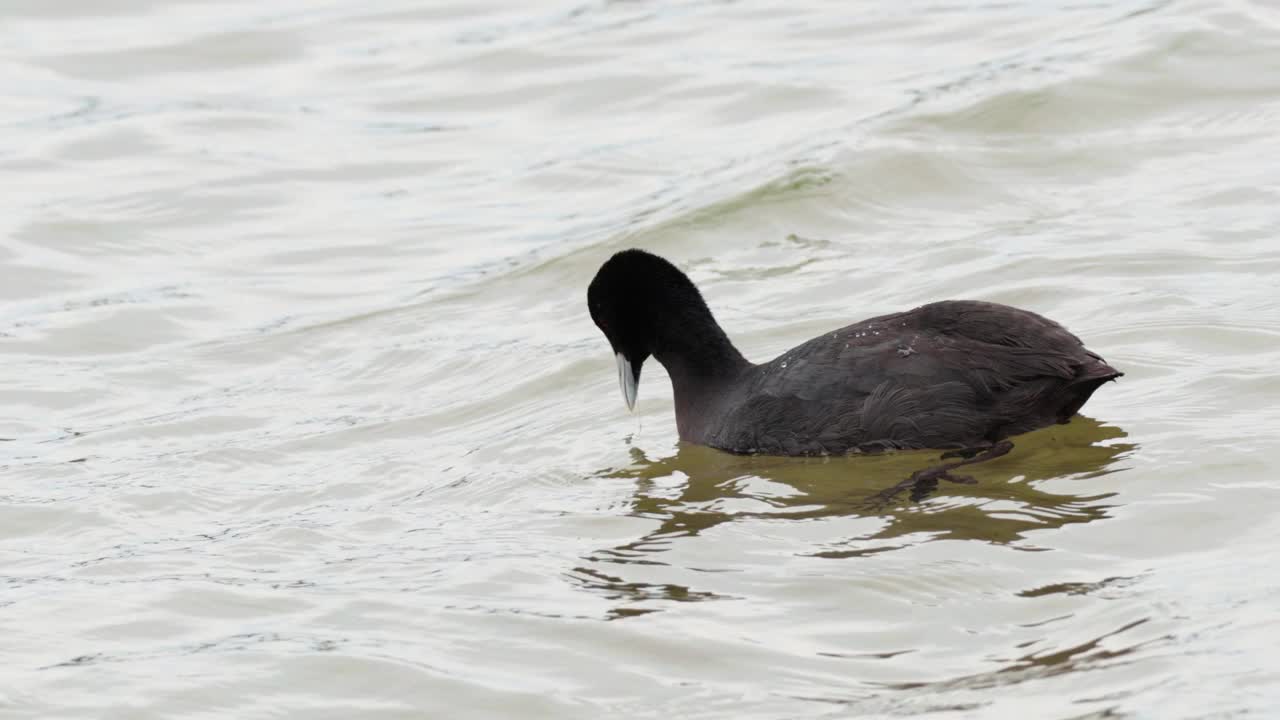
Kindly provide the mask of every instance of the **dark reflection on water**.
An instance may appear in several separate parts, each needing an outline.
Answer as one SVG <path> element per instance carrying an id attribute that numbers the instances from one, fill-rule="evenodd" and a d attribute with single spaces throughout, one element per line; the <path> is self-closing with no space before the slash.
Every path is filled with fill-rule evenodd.
<path id="1" fill-rule="evenodd" d="M 1136 652 L 1145 648 L 1166 643 L 1174 638 L 1168 635 L 1131 641 L 1114 647 L 1105 647 L 1107 643 L 1118 643 L 1117 639 L 1149 622 L 1147 618 L 1131 621 L 1091 639 L 1060 649 L 1024 655 L 996 669 L 932 682 L 875 683 L 877 688 L 887 692 L 874 692 L 868 696 L 842 698 L 838 697 L 804 697 L 799 699 L 855 706 L 865 712 L 872 709 L 887 714 L 900 714 L 892 710 L 920 710 L 915 700 L 933 698 L 953 692 L 980 691 L 1020 684 L 1027 681 L 1087 670 L 1110 668 L 1129 663 Z M 989 705 L 989 701 L 931 709 L 976 709 Z M 1078 716 L 1080 720 L 1097 717 L 1120 717 L 1107 710 Z M 1119 700 L 1124 695 L 1115 693 L 1110 699 Z"/>
<path id="2" fill-rule="evenodd" d="M 703 447 L 682 444 L 674 456 L 650 461 L 640 450 L 633 450 L 634 465 L 605 472 L 601 477 L 635 481 L 632 515 L 660 521 L 656 529 L 629 543 L 597 551 L 585 559 L 591 566 L 577 567 L 569 576 L 581 586 L 623 601 L 665 600 L 685 602 L 719 597 L 680 586 L 631 583 L 617 575 L 619 565 L 664 565 L 662 554 L 682 538 L 692 537 L 724 523 L 754 519 L 810 520 L 837 517 L 876 517 L 884 522 L 876 531 L 854 537 L 834 538 L 808 554 L 813 557 L 850 558 L 894 550 L 928 540 L 963 539 L 1002 544 L 1026 551 L 1041 550 L 1024 539 L 1025 533 L 1108 518 L 1114 493 L 1074 494 L 1056 484 L 1053 493 L 1038 486 L 1054 478 L 1093 478 L 1116 471 L 1115 462 L 1137 446 L 1119 441 L 1128 435 L 1122 430 L 1079 415 L 1072 422 L 1014 438 L 1015 448 L 1008 456 L 966 468 L 979 482 L 975 485 L 944 484 L 933 498 L 917 504 L 905 499 L 887 508 L 869 509 L 865 498 L 938 461 L 938 452 L 917 452 L 842 458 L 792 458 L 733 455 Z M 607 562 L 616 570 L 600 569 Z"/>
<path id="3" fill-rule="evenodd" d="M 690 602 L 723 598 L 719 594 L 702 591 L 694 591 L 678 584 L 629 582 L 620 577 L 604 573 L 599 570 L 586 567 L 577 567 L 568 575 L 571 580 L 587 589 L 604 593 L 610 600 L 618 600 L 628 603 L 637 603 L 650 600 L 661 600 L 679 602 Z M 659 608 L 649 607 L 645 608 L 623 605 L 609 610 L 608 619 L 636 616 L 656 612 Z"/>
<path id="4" fill-rule="evenodd" d="M 1085 666 L 1120 659 L 1144 647 L 1165 642 L 1167 637 L 1141 640 L 1116 648 L 1103 647 L 1106 640 L 1120 636 L 1146 623 L 1150 620 L 1143 618 L 1126 623 L 1120 627 L 1096 637 L 1063 649 L 1027 654 L 999 669 L 937 682 L 886 683 L 885 688 L 897 690 L 916 690 L 924 688 L 945 689 L 983 689 L 1022 681 L 1034 677 L 1041 677 L 1071 672 Z"/>
<path id="5" fill-rule="evenodd" d="M 992 705 L 990 699 L 973 702 L 939 704 L 937 699 L 947 694 L 989 690 L 1068 673 L 1114 667 L 1132 662 L 1132 656 L 1141 649 L 1168 642 L 1172 638 L 1168 636 L 1138 640 L 1113 648 L 1106 648 L 1104 644 L 1146 624 L 1149 619 L 1137 619 L 1093 638 L 1059 650 L 1027 654 L 994 670 L 931 682 L 874 683 L 875 690 L 867 695 L 844 697 L 797 696 L 798 699 L 850 706 L 863 713 L 882 715 L 913 715 L 928 711 L 932 712 L 977 710 Z M 1105 708 L 1097 712 L 1077 716 L 1077 720 L 1089 718 L 1122 717 Z M 1126 695 L 1117 693 L 1105 699 L 1118 700 Z"/>

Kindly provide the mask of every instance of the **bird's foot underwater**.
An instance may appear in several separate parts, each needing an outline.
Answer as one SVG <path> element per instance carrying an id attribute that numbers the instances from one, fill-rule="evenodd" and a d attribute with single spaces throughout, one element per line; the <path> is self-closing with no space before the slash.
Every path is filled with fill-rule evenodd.
<path id="1" fill-rule="evenodd" d="M 866 499 L 866 506 L 873 510 L 881 510 L 903 492 L 909 490 L 909 498 L 914 502 L 919 502 L 925 499 L 937 489 L 940 480 L 961 484 L 976 484 L 976 480 L 968 475 L 955 475 L 949 472 L 947 466 L 935 466 L 914 473 L 902 482 L 878 492 Z"/>
<path id="2" fill-rule="evenodd" d="M 921 502 L 937 489 L 940 480 L 961 484 L 977 484 L 972 476 L 954 474 L 950 471 L 962 466 L 983 462 L 1003 456 L 1012 450 L 1013 446 L 1012 442 L 1005 440 L 985 448 L 967 448 L 946 452 L 942 458 L 955 457 L 959 454 L 966 459 L 955 462 L 942 464 L 914 472 L 911 476 L 896 485 L 874 494 L 866 499 L 866 507 L 873 510 L 881 510 L 891 502 L 903 491 L 910 491 L 909 496 L 913 502 Z"/>
<path id="3" fill-rule="evenodd" d="M 980 445 L 958 448 L 947 451 L 941 454 L 940 459 L 945 460 L 955 458 L 970 459 L 983 452 L 990 450 L 994 446 L 990 443 L 985 443 Z"/>

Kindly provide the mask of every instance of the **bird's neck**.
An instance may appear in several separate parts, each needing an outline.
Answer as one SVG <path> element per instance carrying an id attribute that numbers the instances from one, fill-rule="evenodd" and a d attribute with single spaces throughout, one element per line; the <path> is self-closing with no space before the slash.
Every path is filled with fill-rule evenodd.
<path id="1" fill-rule="evenodd" d="M 681 439 L 692 441 L 701 441 L 701 431 L 714 418 L 727 394 L 726 387 L 752 365 L 736 348 L 708 311 L 705 317 L 693 317 L 690 322 L 673 326 L 667 337 L 659 338 L 653 350 L 654 358 L 664 366 L 672 382 L 678 428 Z"/>

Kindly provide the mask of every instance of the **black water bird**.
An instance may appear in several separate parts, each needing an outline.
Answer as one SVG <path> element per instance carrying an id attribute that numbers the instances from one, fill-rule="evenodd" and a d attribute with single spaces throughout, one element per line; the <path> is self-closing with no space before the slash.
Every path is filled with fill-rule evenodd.
<path id="1" fill-rule="evenodd" d="M 994 303 L 964 300 L 935 302 L 908 311 L 872 318 L 820 335 L 763 364 L 752 364 L 740 353 L 720 327 L 693 282 L 668 260 L 636 248 L 615 254 L 603 264 L 588 288 L 589 311 L 616 353 L 620 384 L 628 407 L 634 407 L 642 365 L 650 355 L 664 365 L 672 381 L 679 439 L 735 453 L 802 456 L 868 453 L 899 449 L 942 449 L 967 459 L 923 470 L 894 490 L 933 484 L 939 479 L 971 483 L 971 478 L 949 475 L 952 468 L 1006 454 L 1012 447 L 1006 438 L 1057 423 L 1067 423 L 1099 386 L 1122 375 L 1059 324 L 1029 311 Z"/>

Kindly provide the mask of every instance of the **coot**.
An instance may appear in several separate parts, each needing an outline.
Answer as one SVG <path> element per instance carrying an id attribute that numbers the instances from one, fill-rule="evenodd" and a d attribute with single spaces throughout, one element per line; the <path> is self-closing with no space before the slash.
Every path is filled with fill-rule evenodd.
<path id="1" fill-rule="evenodd" d="M 613 347 L 625 402 L 633 409 L 643 362 L 651 355 L 666 368 L 672 381 L 679 438 L 731 452 L 799 456 L 877 452 L 892 449 L 956 449 L 967 458 L 983 452 L 985 459 L 1009 451 L 1005 438 L 1049 425 L 1068 422 L 1100 385 L 1122 375 L 1062 326 L 1033 312 L 991 302 L 943 301 L 862 321 L 818 336 L 761 365 L 748 362 L 721 329 L 692 280 L 667 260 L 637 248 L 617 253 L 603 264 L 588 288 L 589 314 Z M 967 481 L 945 474 L 954 464 L 933 469 L 931 477 Z"/>

